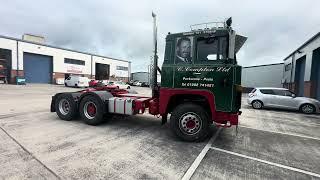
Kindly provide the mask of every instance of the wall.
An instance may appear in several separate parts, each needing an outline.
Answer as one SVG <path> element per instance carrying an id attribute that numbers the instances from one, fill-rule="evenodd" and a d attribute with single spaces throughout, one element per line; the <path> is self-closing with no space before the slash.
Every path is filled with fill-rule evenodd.
<path id="1" fill-rule="evenodd" d="M 245 87 L 249 88 L 258 87 L 282 87 L 281 81 L 283 74 L 282 76 L 283 70 L 283 63 L 280 64 L 266 65 L 259 66 L 245 67 L 242 68 L 242 86 Z"/>
<path id="2" fill-rule="evenodd" d="M 23 53 L 25 52 L 43 55 L 52 56 L 53 58 L 53 78 L 63 78 L 65 73 L 75 74 L 79 74 L 83 75 L 87 77 L 91 77 L 91 73 L 94 77 L 95 73 L 95 63 L 110 64 L 110 76 L 119 77 L 118 79 L 127 81 L 130 77 L 131 67 L 131 63 L 127 61 L 118 60 L 106 57 L 88 54 L 75 51 L 38 44 L 23 41 L 17 39 L 0 36 L 0 48 L 4 49 L 8 49 L 12 51 L 12 77 L 16 76 L 16 71 L 19 70 L 19 76 L 23 75 Z M 70 64 L 64 63 L 64 58 L 68 58 L 73 59 L 85 61 L 85 65 L 80 65 Z M 120 70 L 115 69 L 118 66 L 123 66 L 128 67 L 128 71 Z M 17 41 L 18 43 L 18 61 L 17 61 Z"/>
<path id="3" fill-rule="evenodd" d="M 299 50 L 300 52 L 301 53 L 297 52 L 293 53 L 292 55 L 284 60 L 284 63 L 285 65 L 291 63 L 292 59 L 293 61 L 293 69 L 289 70 L 291 71 L 284 72 L 284 74 L 283 79 L 286 80 L 287 83 L 294 82 L 295 73 L 296 61 L 297 60 L 302 57 L 306 55 L 306 63 L 304 79 L 306 81 L 310 81 L 311 73 L 312 60 L 312 56 L 313 50 L 318 49 L 316 48 L 320 47 L 320 35 L 319 37 L 308 44 L 304 47 Z M 290 76 L 292 70 L 292 78 L 290 81 Z"/>
<path id="4" fill-rule="evenodd" d="M 132 73 L 132 80 L 134 81 L 145 82 L 149 82 L 149 73 L 147 72 L 134 72 L 136 73 Z"/>
<path id="5" fill-rule="evenodd" d="M 95 63 L 108 64 L 110 65 L 110 76 L 121 77 L 129 78 L 130 76 L 130 68 L 129 64 L 131 64 L 128 62 L 116 60 L 104 57 L 97 56 L 93 56 L 92 59 L 93 59 L 92 66 L 92 75 L 95 75 Z M 123 66 L 128 67 L 128 71 L 121 70 L 117 70 L 116 67 L 119 66 Z"/>
<path id="6" fill-rule="evenodd" d="M 87 75 L 91 74 L 91 57 L 90 55 L 59 49 L 44 46 L 32 44 L 31 43 L 19 42 L 19 66 L 19 70 L 23 70 L 23 53 L 26 52 L 37 54 L 45 55 L 54 57 L 53 58 L 53 72 L 81 74 L 85 74 Z M 70 64 L 64 63 L 64 58 L 67 58 L 80 60 L 85 61 L 85 65 L 80 65 Z"/>

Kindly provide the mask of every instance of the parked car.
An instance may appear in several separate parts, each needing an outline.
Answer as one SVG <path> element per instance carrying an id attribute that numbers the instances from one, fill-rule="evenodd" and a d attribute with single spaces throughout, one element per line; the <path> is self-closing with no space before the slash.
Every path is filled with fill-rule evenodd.
<path id="1" fill-rule="evenodd" d="M 145 82 L 142 82 L 141 85 L 141 87 L 149 87 L 149 83 Z"/>
<path id="2" fill-rule="evenodd" d="M 131 86 L 133 86 L 135 81 L 131 80 L 130 80 L 128 84 Z"/>
<path id="3" fill-rule="evenodd" d="M 105 85 L 102 80 L 91 80 L 89 83 L 89 87 L 105 86 L 103 85 Z"/>
<path id="4" fill-rule="evenodd" d="M 76 87 L 89 87 L 89 81 L 90 81 L 87 77 L 75 76 L 70 76 L 63 82 L 65 82 L 65 86 Z"/>
<path id="5" fill-rule="evenodd" d="M 283 88 L 254 88 L 248 95 L 247 103 L 253 107 L 255 109 L 260 109 L 264 107 L 268 107 L 275 108 L 293 110 L 297 110 L 307 114 L 318 113 L 319 113 L 320 109 L 320 101 L 319 101 L 315 99 L 304 97 L 297 97 L 294 93 L 287 89 Z"/>
<path id="6" fill-rule="evenodd" d="M 137 86 L 137 82 L 138 83 L 140 82 L 136 80 L 137 81 L 134 81 L 132 85 L 135 86 Z"/>
<path id="7" fill-rule="evenodd" d="M 130 89 L 130 85 L 129 85 L 124 82 L 118 81 L 108 81 L 110 82 L 106 85 L 112 87 L 115 87 L 119 89 Z"/>
<path id="8" fill-rule="evenodd" d="M 97 85 L 99 81 L 100 80 L 90 80 L 89 85 L 89 87 L 93 87 L 97 86 Z"/>
<path id="9" fill-rule="evenodd" d="M 141 86 L 142 84 L 142 82 L 137 81 L 135 84 L 135 86 Z"/>

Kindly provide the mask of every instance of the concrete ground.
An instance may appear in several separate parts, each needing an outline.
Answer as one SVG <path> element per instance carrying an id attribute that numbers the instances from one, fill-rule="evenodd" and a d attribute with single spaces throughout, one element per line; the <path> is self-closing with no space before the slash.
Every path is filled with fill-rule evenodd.
<path id="1" fill-rule="evenodd" d="M 55 113 L 49 113 L 49 107 L 52 95 L 58 92 L 80 90 L 56 85 L 29 85 L 25 86 L 5 85 L 0 85 L 0 179 L 182 179 L 320 179 L 320 115 L 306 115 L 294 112 L 274 110 L 255 110 L 243 103 L 242 114 L 240 118 L 240 125 L 237 133 L 235 128 L 224 129 L 211 127 L 212 136 L 204 142 L 198 143 L 189 143 L 180 141 L 170 132 L 168 124 L 161 126 L 160 119 L 149 115 L 143 115 L 128 117 L 116 116 L 99 126 L 91 126 L 84 124 L 81 120 L 67 121 L 60 120 Z M 150 95 L 150 90 L 146 88 L 133 87 L 133 89 L 146 95 Z"/>

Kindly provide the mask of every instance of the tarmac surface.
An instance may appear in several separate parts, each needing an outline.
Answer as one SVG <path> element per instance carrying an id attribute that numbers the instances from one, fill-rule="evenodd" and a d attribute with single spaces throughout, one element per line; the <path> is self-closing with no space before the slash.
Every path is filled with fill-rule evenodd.
<path id="1" fill-rule="evenodd" d="M 238 131 L 234 128 L 224 128 L 211 127 L 211 136 L 206 141 L 199 143 L 190 143 L 181 141 L 171 133 L 168 124 L 161 126 L 161 120 L 151 115 L 125 116 L 114 116 L 102 125 L 98 126 L 91 126 L 84 124 L 81 120 L 67 121 L 60 120 L 55 113 L 49 113 L 51 96 L 58 92 L 80 90 L 53 85 L 38 85 L 34 84 L 25 86 L 5 85 L 0 85 L 0 179 L 320 179 L 320 115 L 305 115 L 300 113 L 275 110 L 255 110 L 245 104 L 245 98 L 243 98 L 243 104 Z M 145 95 L 150 95 L 149 88 L 132 87 L 136 91 Z"/>

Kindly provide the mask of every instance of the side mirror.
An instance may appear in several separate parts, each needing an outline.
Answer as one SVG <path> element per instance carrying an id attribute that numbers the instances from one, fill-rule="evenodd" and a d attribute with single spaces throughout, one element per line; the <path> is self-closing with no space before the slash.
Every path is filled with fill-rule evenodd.
<path id="1" fill-rule="evenodd" d="M 291 95 L 293 99 L 294 98 L 297 96 L 294 94 Z"/>

